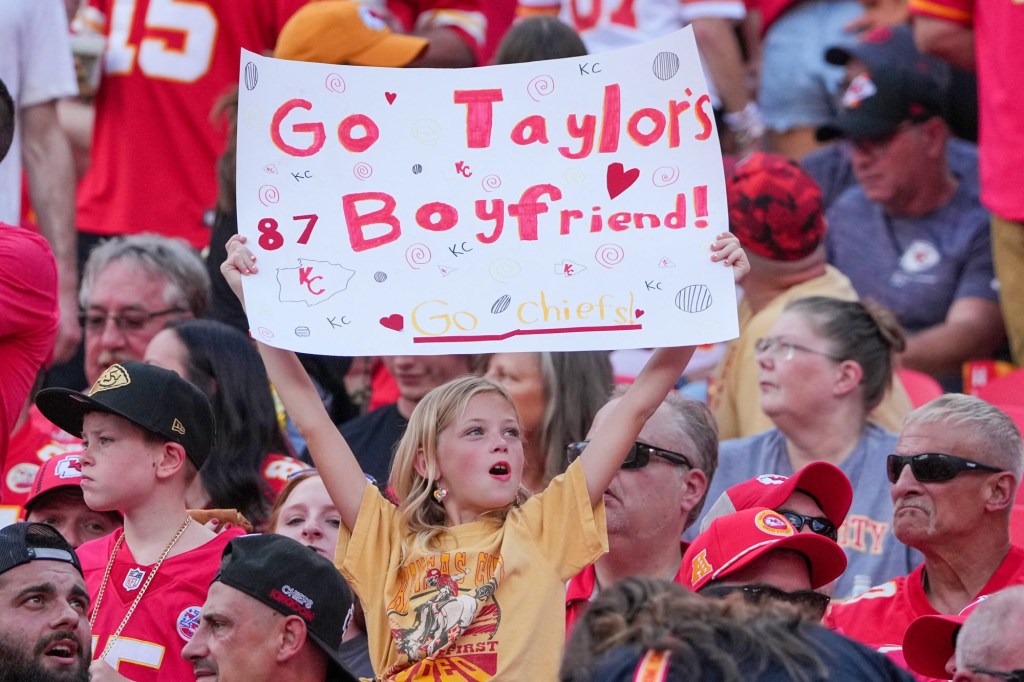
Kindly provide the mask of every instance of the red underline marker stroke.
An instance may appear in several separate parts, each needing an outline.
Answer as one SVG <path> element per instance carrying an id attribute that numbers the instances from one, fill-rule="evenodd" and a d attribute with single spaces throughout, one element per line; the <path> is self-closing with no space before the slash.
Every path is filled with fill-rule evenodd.
<path id="1" fill-rule="evenodd" d="M 638 331 L 642 329 L 642 324 L 628 324 L 626 325 L 604 326 L 590 326 L 538 329 L 517 329 L 501 334 L 471 336 L 467 335 L 446 337 L 413 337 L 413 343 L 467 343 L 487 341 L 498 341 L 521 335 L 536 335 L 593 332 L 624 331 Z"/>

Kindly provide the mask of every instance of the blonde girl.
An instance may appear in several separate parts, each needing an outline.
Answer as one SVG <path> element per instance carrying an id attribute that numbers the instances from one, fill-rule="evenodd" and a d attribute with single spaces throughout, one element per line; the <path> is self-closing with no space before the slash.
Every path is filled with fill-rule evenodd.
<path id="1" fill-rule="evenodd" d="M 313 385 L 293 353 L 259 344 L 268 373 L 287 410 L 301 432 L 342 519 L 335 563 L 362 601 L 365 610 L 371 657 L 378 679 L 555 679 L 564 638 L 564 582 L 607 550 L 602 496 L 642 427 L 674 385 L 692 355 L 693 347 L 659 348 L 617 404 L 613 417 L 591 432 L 587 451 L 541 493 L 530 498 L 521 484 L 525 460 L 518 416 L 506 390 L 477 376 L 458 379 L 432 390 L 414 410 L 392 467 L 391 483 L 401 503 L 395 507 L 367 482 L 349 446 L 329 418 Z M 256 259 L 241 236 L 233 236 L 221 271 L 241 301 L 241 277 L 258 273 Z M 733 267 L 738 280 L 750 267 L 736 239 L 726 232 L 712 246 L 711 259 Z"/>

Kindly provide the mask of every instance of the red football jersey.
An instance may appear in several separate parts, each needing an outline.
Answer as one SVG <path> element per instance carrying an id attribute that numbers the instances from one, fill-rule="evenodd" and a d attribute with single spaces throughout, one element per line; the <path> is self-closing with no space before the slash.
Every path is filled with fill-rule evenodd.
<path id="1" fill-rule="evenodd" d="M 81 439 L 67 433 L 47 420 L 33 404 L 29 411 L 28 419 L 20 428 L 11 435 L 6 459 L 3 463 L 2 470 L 3 481 L 0 487 L 0 503 L 10 505 L 23 505 L 28 496 L 33 481 L 42 463 L 56 456 L 81 449 Z"/>
<path id="2" fill-rule="evenodd" d="M 137 682 L 194 679 L 193 666 L 182 658 L 181 651 L 199 626 L 199 615 L 210 584 L 219 567 L 225 546 L 233 538 L 245 534 L 241 528 L 235 528 L 223 532 L 202 546 L 164 561 L 132 616 L 109 652 L 105 660 L 122 675 Z M 121 543 L 93 629 L 93 656 L 98 657 L 106 645 L 108 637 L 116 630 L 152 568 L 135 562 L 127 543 Z M 102 578 L 115 543 L 123 533 L 122 528 L 107 536 L 84 544 L 77 549 L 94 609 Z"/>
<path id="3" fill-rule="evenodd" d="M 824 624 L 837 632 L 883 652 L 901 651 L 904 635 L 911 622 L 920 616 L 938 614 L 928 600 L 923 587 L 923 572 L 926 565 L 922 564 L 906 576 L 902 576 L 875 587 L 860 595 L 840 603 L 833 603 L 824 620 Z M 991 594 L 1011 585 L 1024 584 L 1024 549 L 1013 547 L 983 589 L 976 596 Z M 892 656 L 900 665 L 906 665 L 901 656 Z"/>
<path id="4" fill-rule="evenodd" d="M 86 26 L 107 37 L 102 79 L 98 90 L 91 164 L 80 185 L 77 208 L 78 228 L 97 235 L 153 232 L 185 238 L 199 249 L 207 245 L 216 192 L 215 161 L 225 147 L 226 129 L 210 121 L 214 104 L 238 82 L 241 47 L 257 53 L 272 52 L 281 26 L 306 0 L 89 0 L 81 15 Z"/>

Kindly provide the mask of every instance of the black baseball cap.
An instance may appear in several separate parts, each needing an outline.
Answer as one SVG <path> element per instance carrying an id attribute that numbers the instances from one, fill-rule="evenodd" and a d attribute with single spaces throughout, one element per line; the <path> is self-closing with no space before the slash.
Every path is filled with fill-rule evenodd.
<path id="1" fill-rule="evenodd" d="M 864 62 L 870 70 L 888 67 L 896 67 L 922 70 L 926 69 L 935 73 L 936 77 L 948 68 L 941 60 L 922 54 L 916 47 L 911 28 L 907 25 L 879 27 L 866 32 L 853 44 L 836 45 L 828 48 L 825 53 L 825 60 L 833 65 L 844 66 L 854 59 Z"/>
<path id="2" fill-rule="evenodd" d="M 285 615 L 297 615 L 305 621 L 310 638 L 327 654 L 329 661 L 328 681 L 355 682 L 355 678 L 345 669 L 339 654 L 339 648 L 352 611 L 353 597 L 349 587 L 333 564 L 310 548 L 290 538 L 275 534 L 241 536 L 231 541 L 225 548 L 220 569 L 213 580 L 238 590 Z"/>
<path id="3" fill-rule="evenodd" d="M 27 563 L 41 560 L 58 561 L 70 564 L 82 575 L 82 568 L 74 549 L 57 530 L 47 524 L 27 522 L 19 522 L 0 529 L 0 574 Z"/>
<path id="4" fill-rule="evenodd" d="M 44 389 L 37 394 L 35 402 L 41 413 L 57 426 L 74 435 L 82 434 L 85 413 L 102 412 L 117 415 L 148 431 L 181 445 L 190 461 L 199 469 L 209 456 L 215 433 L 215 420 L 209 400 L 199 389 L 173 371 L 136 361 L 129 361 L 108 367 L 87 393 L 61 388 Z"/>

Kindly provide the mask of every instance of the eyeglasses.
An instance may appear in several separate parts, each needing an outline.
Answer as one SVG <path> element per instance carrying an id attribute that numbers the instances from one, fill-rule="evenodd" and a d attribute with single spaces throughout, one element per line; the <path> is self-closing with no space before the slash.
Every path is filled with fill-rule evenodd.
<path id="1" fill-rule="evenodd" d="M 888 455 L 886 464 L 888 478 L 891 483 L 895 483 L 899 478 L 905 466 L 909 464 L 913 475 L 921 483 L 950 481 L 963 472 L 1003 472 L 1003 469 L 979 463 L 968 459 L 953 455 L 941 453 L 920 453 L 920 454 L 904 456 L 893 454 Z"/>
<path id="2" fill-rule="evenodd" d="M 1010 671 L 995 671 L 983 668 L 975 667 L 968 667 L 971 672 L 978 674 L 985 675 L 1004 680 L 1008 682 L 1024 682 L 1024 669 L 1017 669 Z"/>
<path id="3" fill-rule="evenodd" d="M 692 464 L 685 455 L 655 447 L 642 442 L 635 441 L 620 468 L 629 470 L 645 468 L 650 462 L 652 455 L 658 456 L 674 464 L 693 468 Z M 566 450 L 567 461 L 571 463 L 580 456 L 590 441 L 580 441 L 568 444 Z"/>
<path id="4" fill-rule="evenodd" d="M 759 604 L 768 601 L 778 601 L 788 603 L 798 607 L 807 614 L 819 620 L 823 617 L 830 602 L 830 596 L 811 590 L 802 590 L 791 592 L 787 592 L 770 585 L 762 584 L 751 584 L 747 585 L 712 585 L 700 590 L 700 594 L 718 598 L 727 596 L 731 594 L 740 593 L 748 603 Z"/>
<path id="5" fill-rule="evenodd" d="M 155 318 L 172 314 L 180 314 L 187 311 L 177 307 L 173 307 L 163 310 L 151 312 L 142 310 L 126 310 L 120 313 L 110 313 L 86 312 L 79 315 L 80 322 L 86 331 L 90 333 L 101 333 L 106 327 L 108 319 L 112 319 L 117 329 L 126 334 L 137 333 L 145 327 Z"/>
<path id="6" fill-rule="evenodd" d="M 788 361 L 792 359 L 795 351 L 799 351 L 821 356 L 829 359 L 835 362 L 842 362 L 842 359 L 828 353 L 816 350 L 797 344 L 783 340 L 777 337 L 764 337 L 756 340 L 755 345 L 755 353 L 767 355 L 774 359 Z"/>
<path id="7" fill-rule="evenodd" d="M 814 533 L 828 538 L 835 542 L 838 542 L 838 534 L 836 526 L 829 520 L 823 517 L 812 517 L 789 511 L 780 511 L 779 513 L 787 519 L 794 527 L 798 531 L 802 530 L 805 525 L 809 526 L 810 530 Z"/>

